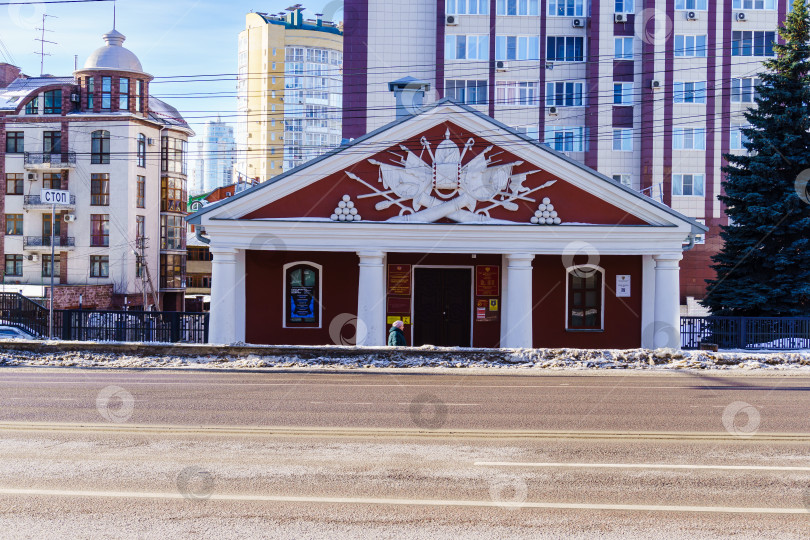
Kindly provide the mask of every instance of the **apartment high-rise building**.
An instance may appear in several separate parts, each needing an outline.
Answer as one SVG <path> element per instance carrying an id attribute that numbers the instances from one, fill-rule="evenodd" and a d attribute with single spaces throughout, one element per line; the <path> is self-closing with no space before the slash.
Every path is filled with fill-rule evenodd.
<path id="1" fill-rule="evenodd" d="M 193 181 L 190 187 L 190 193 L 194 195 L 211 192 L 219 187 L 233 184 L 233 168 L 235 161 L 236 144 L 233 127 L 223 122 L 219 118 L 215 121 L 210 121 L 205 124 L 201 140 L 197 141 L 195 158 L 193 162 Z"/>
<path id="2" fill-rule="evenodd" d="M 184 302 L 186 255 L 186 174 L 187 139 L 195 134 L 175 108 L 149 94 L 152 76 L 145 72 L 135 54 L 122 46 L 125 37 L 114 29 L 103 36 L 106 44 L 92 53 L 83 66 L 68 77 L 28 77 L 20 75 L 0 89 L 0 172 L 6 186 L 0 201 L 0 256 L 4 259 L 3 284 L 49 286 L 52 267 L 55 284 L 52 298 L 58 308 L 93 307 L 104 309 L 112 307 L 154 305 L 165 310 L 182 310 Z M 68 205 L 58 207 L 53 221 L 51 205 L 41 198 L 42 188 L 69 191 Z"/>
<path id="3" fill-rule="evenodd" d="M 343 33 L 339 26 L 320 17 L 304 20 L 302 7 L 295 7 L 282 14 L 250 13 L 246 15 L 246 29 L 239 34 L 238 79 L 237 174 L 252 179 L 266 180 L 315 157 L 339 145 L 341 140 Z"/>
<path id="4" fill-rule="evenodd" d="M 720 247 L 719 227 L 728 223 L 720 201 L 723 153 L 744 152 L 740 127 L 746 123 L 743 112 L 753 105 L 761 62 L 772 57 L 776 31 L 790 9 L 791 0 L 425 0 L 393 4 L 379 0 L 346 0 L 343 137 L 358 137 L 396 119 L 395 98 L 386 84 L 407 76 L 431 83 L 425 103 L 447 97 L 467 104 L 577 160 L 706 224 L 710 232 L 683 256 L 680 273 L 682 301 L 706 295 L 705 279 L 713 276 L 710 258 Z"/>

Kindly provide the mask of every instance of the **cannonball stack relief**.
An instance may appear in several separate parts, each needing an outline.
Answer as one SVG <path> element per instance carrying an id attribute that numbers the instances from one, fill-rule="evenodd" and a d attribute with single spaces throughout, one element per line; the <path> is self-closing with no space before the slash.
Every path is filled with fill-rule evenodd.
<path id="1" fill-rule="evenodd" d="M 347 222 L 352 221 L 360 221 L 361 217 L 358 213 L 358 211 L 349 195 L 343 195 L 341 200 L 338 204 L 330 218 L 333 221 L 343 221 Z"/>
<path id="2" fill-rule="evenodd" d="M 561 219 L 551 203 L 550 199 L 547 197 L 542 200 L 542 203 L 538 205 L 538 209 L 530 220 L 532 224 L 545 225 L 557 225 L 561 224 Z"/>

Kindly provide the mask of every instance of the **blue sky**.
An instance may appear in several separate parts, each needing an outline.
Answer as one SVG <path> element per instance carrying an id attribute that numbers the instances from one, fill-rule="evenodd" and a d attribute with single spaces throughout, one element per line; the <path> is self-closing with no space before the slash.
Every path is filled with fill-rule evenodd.
<path id="1" fill-rule="evenodd" d="M 221 113 L 223 121 L 235 123 L 236 85 L 233 75 L 237 70 L 237 34 L 244 28 L 245 14 L 251 11 L 277 13 L 297 2 L 276 0 L 259 2 L 220 0 L 117 0 L 116 5 L 116 28 L 127 37 L 124 45 L 138 56 L 146 72 L 158 78 L 151 88 L 152 94 L 165 100 L 179 109 L 198 133 L 203 123 Z M 113 2 L 80 3 L 13 6 L 0 6 L 0 61 L 17 64 L 27 75 L 40 75 L 39 43 L 33 40 L 39 37 L 43 13 L 57 17 L 46 19 L 46 38 L 59 44 L 46 44 L 46 51 L 53 56 L 45 56 L 45 73 L 64 76 L 73 73 L 75 54 L 80 68 L 92 51 L 103 45 L 101 36 L 113 27 Z M 318 0 L 305 4 L 305 16 L 312 18 L 323 10 L 335 14 L 335 19 L 342 19 L 341 0 Z M 157 82 L 161 76 L 232 74 L 217 81 Z M 211 97 L 180 97 L 192 93 L 222 93 Z"/>

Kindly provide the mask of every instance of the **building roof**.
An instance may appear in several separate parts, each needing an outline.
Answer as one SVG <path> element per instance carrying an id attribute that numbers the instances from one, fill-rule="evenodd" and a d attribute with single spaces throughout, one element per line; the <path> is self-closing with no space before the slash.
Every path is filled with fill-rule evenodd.
<path id="1" fill-rule="evenodd" d="M 42 87 L 54 85 L 70 85 L 75 84 L 73 77 L 58 77 L 47 76 L 43 77 L 20 78 L 16 79 L 7 87 L 0 89 L 0 110 L 14 110 L 18 107 L 25 97 L 35 92 Z"/>
<path id="2" fill-rule="evenodd" d="M 141 63 L 135 54 L 121 45 L 126 38 L 123 34 L 114 29 L 103 35 L 106 45 L 97 49 L 89 56 L 84 65 L 84 70 L 114 70 L 144 73 Z"/>
<path id="3" fill-rule="evenodd" d="M 689 223 L 694 231 L 708 231 L 707 227 L 697 221 L 674 210 L 668 206 L 632 189 L 570 157 L 524 134 L 467 105 L 456 102 L 448 98 L 444 98 L 422 108 L 414 116 L 408 116 L 398 119 L 348 143 L 332 150 L 298 166 L 226 199 L 210 204 L 186 218 L 187 222 L 200 225 L 203 215 L 245 197 L 254 195 L 257 190 L 265 189 L 316 164 L 340 154 L 403 123 L 408 122 L 430 110 L 443 106 L 450 105 L 457 107 L 521 139 L 527 143 L 543 151 L 554 155 L 557 159 L 561 159 L 589 174 L 659 209 L 681 221 Z"/>
<path id="4" fill-rule="evenodd" d="M 169 126 L 173 126 L 183 128 L 190 130 L 191 128 L 176 108 L 157 98 L 149 95 L 149 116 L 151 120 Z"/>

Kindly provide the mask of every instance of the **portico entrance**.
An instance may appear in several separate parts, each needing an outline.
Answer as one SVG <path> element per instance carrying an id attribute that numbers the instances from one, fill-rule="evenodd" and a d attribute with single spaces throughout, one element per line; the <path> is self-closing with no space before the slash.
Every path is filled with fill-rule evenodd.
<path id="1" fill-rule="evenodd" d="M 465 267 L 438 268 L 432 267 L 415 267 L 414 272 L 413 327 L 413 342 L 415 346 L 426 345 L 471 347 L 472 303 L 472 269 Z"/>

